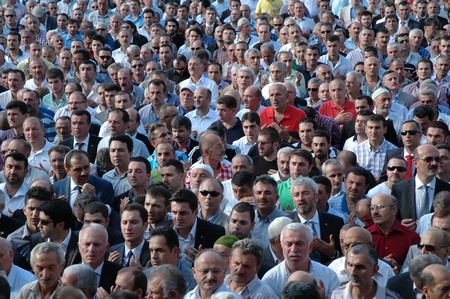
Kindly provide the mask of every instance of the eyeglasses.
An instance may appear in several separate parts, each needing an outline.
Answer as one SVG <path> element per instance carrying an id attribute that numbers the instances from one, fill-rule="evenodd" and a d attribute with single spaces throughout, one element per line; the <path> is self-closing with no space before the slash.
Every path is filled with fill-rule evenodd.
<path id="1" fill-rule="evenodd" d="M 433 157 L 419 158 L 415 158 L 418 160 L 422 160 L 426 162 L 427 163 L 431 163 L 433 160 L 438 163 L 440 162 L 441 158 L 437 156 L 438 157 Z"/>
<path id="2" fill-rule="evenodd" d="M 307 88 L 308 92 L 317 92 L 318 90 L 318 88 L 308 88 L 308 90 Z"/>
<path id="3" fill-rule="evenodd" d="M 95 30 L 100 31 L 105 31 L 108 29 L 104 28 L 98 28 Z"/>
<path id="4" fill-rule="evenodd" d="M 392 205 L 388 205 L 380 204 L 378 205 L 373 205 L 369 207 L 371 208 L 369 208 L 371 211 L 382 210 L 388 207 L 392 207 L 395 205 L 390 204 Z"/>
<path id="5" fill-rule="evenodd" d="M 163 138 L 170 135 L 168 132 L 164 132 L 162 133 L 157 137 L 155 138 Z"/>
<path id="6" fill-rule="evenodd" d="M 101 60 L 102 59 L 110 59 L 113 57 L 111 56 L 99 56 Z"/>
<path id="7" fill-rule="evenodd" d="M 48 225 L 49 224 L 54 222 L 52 221 L 51 221 L 43 219 L 39 219 L 39 223 L 40 223 L 44 226 Z"/>
<path id="8" fill-rule="evenodd" d="M 144 64 L 136 64 L 138 65 L 133 65 L 132 68 L 143 67 L 144 67 Z"/>
<path id="9" fill-rule="evenodd" d="M 198 48 L 191 48 L 190 47 L 191 51 L 195 51 L 203 49 L 200 47 L 196 47 Z"/>
<path id="10" fill-rule="evenodd" d="M 417 246 L 419 250 L 423 250 L 421 249 L 425 248 L 425 250 L 430 252 L 435 251 L 442 248 L 447 247 L 448 246 L 444 246 L 436 247 L 433 245 L 423 244 L 419 243 Z"/>
<path id="11" fill-rule="evenodd" d="M 222 194 L 216 191 L 212 191 L 202 190 L 203 191 L 199 191 L 199 192 L 201 195 L 207 197 L 205 196 L 211 195 L 211 197 L 216 197 Z"/>
<path id="12" fill-rule="evenodd" d="M 5 15 L 5 17 L 16 17 L 13 15 Z"/>
<path id="13" fill-rule="evenodd" d="M 326 31 L 321 31 L 322 34 L 331 33 L 331 30 L 324 30 Z"/>
<path id="14" fill-rule="evenodd" d="M 407 40 L 403 40 L 401 41 L 397 41 L 401 44 L 410 42 Z"/>
<path id="15" fill-rule="evenodd" d="M 401 135 L 404 136 L 408 135 L 407 134 L 411 135 L 415 135 L 421 132 L 414 130 L 403 130 L 405 131 L 401 131 Z"/>
<path id="16" fill-rule="evenodd" d="M 281 24 L 274 24 L 274 27 L 279 27 L 283 26 L 282 22 Z"/>
<path id="17" fill-rule="evenodd" d="M 387 166 L 387 170 L 391 171 L 398 170 L 400 172 L 406 172 L 407 170 L 407 168 L 399 166 Z"/>

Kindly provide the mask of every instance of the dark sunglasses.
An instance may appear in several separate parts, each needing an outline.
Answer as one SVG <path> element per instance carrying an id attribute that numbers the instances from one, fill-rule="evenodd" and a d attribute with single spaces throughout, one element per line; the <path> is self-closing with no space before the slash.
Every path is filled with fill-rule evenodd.
<path id="1" fill-rule="evenodd" d="M 407 168 L 399 166 L 387 166 L 387 170 L 391 171 L 398 170 L 400 172 L 406 172 L 407 170 Z"/>
<path id="2" fill-rule="evenodd" d="M 447 246 L 436 247 L 432 245 L 425 244 L 421 244 L 421 243 L 417 245 L 418 249 L 421 250 L 422 250 L 424 247 L 426 251 L 431 251 L 429 252 L 435 251 L 442 248 L 447 247 Z"/>
<path id="3" fill-rule="evenodd" d="M 39 219 L 39 222 L 44 226 L 48 225 L 49 224 L 54 222 L 47 220 L 43 219 Z"/>
<path id="4" fill-rule="evenodd" d="M 408 135 L 407 134 L 411 135 L 415 135 L 421 132 L 414 130 L 403 130 L 405 131 L 401 131 L 401 135 L 404 136 Z"/>
<path id="5" fill-rule="evenodd" d="M 410 42 L 407 40 L 403 40 L 398 42 L 401 44 Z"/>
<path id="6" fill-rule="evenodd" d="M 132 68 L 143 67 L 144 67 L 144 64 L 136 64 L 138 65 L 133 65 Z"/>
<path id="7" fill-rule="evenodd" d="M 198 48 L 191 48 L 191 51 L 197 51 L 203 49 L 200 47 L 196 47 Z"/>
<path id="8" fill-rule="evenodd" d="M 441 159 L 440 157 L 427 157 L 425 158 L 416 158 L 416 159 L 425 161 L 426 163 L 430 163 L 434 160 L 435 162 L 439 163 Z"/>
<path id="9" fill-rule="evenodd" d="M 111 56 L 99 56 L 100 59 L 110 59 L 113 57 Z"/>
<path id="10" fill-rule="evenodd" d="M 307 90 L 310 92 L 317 92 L 318 90 L 318 88 L 308 88 Z"/>
<path id="11" fill-rule="evenodd" d="M 202 190 L 203 191 L 199 191 L 199 192 L 201 195 L 206 197 L 209 193 L 212 197 L 216 197 L 222 194 L 216 191 L 212 191 Z"/>
<path id="12" fill-rule="evenodd" d="M 281 24 L 274 24 L 274 27 L 278 27 L 283 26 L 282 22 Z"/>
<path id="13" fill-rule="evenodd" d="M 322 34 L 331 33 L 331 30 L 327 30 L 325 31 L 321 31 Z"/>
<path id="14" fill-rule="evenodd" d="M 99 31 L 105 31 L 108 29 L 104 28 L 99 28 L 95 30 Z"/>

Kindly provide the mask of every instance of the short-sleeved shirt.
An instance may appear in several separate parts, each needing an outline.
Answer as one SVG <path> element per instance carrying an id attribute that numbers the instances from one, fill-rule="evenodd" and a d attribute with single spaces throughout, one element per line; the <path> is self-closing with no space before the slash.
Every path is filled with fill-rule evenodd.
<path id="1" fill-rule="evenodd" d="M 352 115 L 352 120 L 356 120 L 356 115 L 355 104 L 349 100 L 347 99 L 343 107 L 341 108 L 337 107 L 337 105 L 331 100 L 324 103 L 320 106 L 319 111 L 320 114 L 323 115 L 333 118 L 333 119 L 342 111 L 346 113 L 351 112 L 353 116 Z"/>
<path id="2" fill-rule="evenodd" d="M 306 113 L 301 110 L 291 105 L 287 105 L 283 118 L 278 124 L 282 126 L 287 128 L 289 132 L 297 133 L 298 131 L 299 124 L 302 119 L 306 118 Z M 268 125 L 276 123 L 275 118 L 275 114 L 273 105 L 262 110 L 260 116 L 261 122 L 261 126 Z"/>

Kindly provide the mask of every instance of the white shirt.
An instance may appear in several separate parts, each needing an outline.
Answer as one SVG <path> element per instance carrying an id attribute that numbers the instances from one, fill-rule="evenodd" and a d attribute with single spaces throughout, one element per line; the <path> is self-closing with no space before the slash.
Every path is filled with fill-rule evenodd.
<path id="1" fill-rule="evenodd" d="M 24 285 L 33 281 L 37 279 L 36 278 L 32 273 L 21 268 L 13 264 L 7 277 L 7 280 L 11 288 L 11 293 L 10 291 L 11 298 L 16 298 L 20 290 Z"/>
<path id="2" fill-rule="evenodd" d="M 6 183 L 4 183 L 0 184 L 0 190 L 3 191 L 5 198 L 5 207 L 2 213 L 8 216 L 9 216 L 8 210 L 12 211 L 13 212 L 20 209 L 23 209 L 25 202 L 24 204 L 25 199 L 25 195 L 29 189 L 29 185 L 24 182 L 22 185 L 12 197 L 10 197 L 6 189 Z"/>
<path id="3" fill-rule="evenodd" d="M 33 90 L 33 91 L 40 87 L 44 87 L 49 88 L 49 86 L 47 80 L 44 80 L 41 85 L 42 86 L 37 86 L 33 78 L 27 80 L 25 84 L 24 83 L 24 88 L 27 88 Z"/>
<path id="4" fill-rule="evenodd" d="M 245 109 L 241 109 L 236 115 L 236 117 L 237 117 L 241 120 L 242 120 L 242 116 L 246 113 L 251 111 L 250 109 L 244 108 Z M 265 107 L 261 105 L 260 106 L 256 112 L 259 114 L 260 114 L 260 113 Z"/>
<path id="5" fill-rule="evenodd" d="M 239 139 L 235 141 L 234 141 L 232 145 L 237 147 L 240 149 L 241 153 L 242 154 L 247 155 L 250 149 L 256 142 L 254 143 L 249 142 L 246 136 L 244 136 Z"/>
<path id="6" fill-rule="evenodd" d="M 391 191 L 393 191 L 387 187 L 386 182 L 383 182 L 383 183 L 376 185 L 374 188 L 370 189 L 367 195 L 369 198 L 373 198 L 375 195 L 380 194 L 384 194 L 391 195 Z"/>
<path id="7" fill-rule="evenodd" d="M 329 58 L 329 54 L 324 54 L 326 55 L 322 55 L 319 59 L 319 63 L 320 62 L 327 64 L 330 68 L 333 74 L 339 73 L 344 76 L 348 73 L 353 70 L 352 63 L 348 59 L 343 56 L 339 54 L 339 58 L 338 62 L 334 65 L 333 64 L 330 60 Z"/>
<path id="8" fill-rule="evenodd" d="M 211 299 L 228 298 L 227 296 L 222 296 L 219 294 L 224 293 L 230 293 L 234 295 L 234 296 L 230 298 L 240 299 L 244 298 L 240 295 L 231 291 L 223 284 L 212 294 Z M 184 299 L 201 299 L 203 298 L 200 296 L 198 284 L 195 288 L 184 296 Z"/>
<path id="9" fill-rule="evenodd" d="M 337 259 L 330 263 L 328 267 L 334 271 L 338 276 L 340 284 L 346 284 L 349 280 L 348 275 L 346 271 L 346 261 L 345 256 Z M 387 282 L 390 278 L 395 276 L 395 274 L 390 266 L 385 262 L 379 259 L 378 258 L 378 263 L 379 269 L 377 274 L 373 278 L 381 285 L 385 287 Z"/>
<path id="10" fill-rule="evenodd" d="M 8 90 L 1 93 L 0 94 L 0 106 L 5 107 L 9 102 L 13 100 L 12 95 L 10 90 Z"/>
<path id="11" fill-rule="evenodd" d="M 51 167 L 48 152 L 51 148 L 55 146 L 55 145 L 46 140 L 44 145 L 41 149 L 36 152 L 31 151 L 30 155 L 28 159 L 29 165 L 39 168 L 42 166 L 47 172 L 47 173 L 50 171 Z"/>
<path id="12" fill-rule="evenodd" d="M 203 76 L 201 76 L 199 82 L 195 83 L 189 78 L 185 80 L 180 83 L 180 86 L 184 86 L 190 84 L 191 84 L 197 87 L 196 88 L 201 87 L 208 88 L 211 92 L 211 103 L 215 108 L 217 101 L 219 97 L 219 93 L 217 85 L 214 81 L 210 79 Z"/>
<path id="13" fill-rule="evenodd" d="M 145 241 L 145 239 L 143 239 L 140 244 L 136 247 L 131 249 L 127 246 L 126 242 L 124 242 L 124 250 L 123 265 L 129 264 L 128 257 L 129 252 L 130 250 L 133 254 L 136 260 L 139 260 Z"/>
<path id="14" fill-rule="evenodd" d="M 192 125 L 192 131 L 197 131 L 197 136 L 201 136 L 199 135 L 204 132 L 210 125 L 219 119 L 218 117 L 218 113 L 214 110 L 210 108 L 208 112 L 203 118 L 198 115 L 197 113 L 197 109 L 194 110 L 190 112 L 185 115 L 191 121 Z"/>
<path id="15" fill-rule="evenodd" d="M 177 234 L 179 242 L 180 247 L 179 245 L 180 250 L 179 259 L 183 262 L 187 262 L 185 252 L 186 248 L 191 247 L 195 248 L 195 240 L 197 225 L 197 219 L 196 217 L 194 224 L 191 229 L 186 239 L 181 236 L 178 232 L 174 224 L 173 228 Z"/>
<path id="16" fill-rule="evenodd" d="M 121 48 L 119 46 L 119 48 L 115 50 L 112 52 L 112 56 L 114 59 L 116 63 L 122 63 L 126 68 L 130 68 L 131 66 L 128 60 L 128 57 L 126 52 L 122 52 Z"/>
<path id="17" fill-rule="evenodd" d="M 81 150 L 87 152 L 88 150 L 88 145 L 90 136 L 89 132 L 87 136 L 84 140 L 83 140 L 80 142 L 77 141 L 74 136 L 73 143 L 73 149 L 78 149 L 78 143 L 82 143 L 81 148 Z"/>
<path id="18" fill-rule="evenodd" d="M 338 277 L 334 271 L 327 267 L 321 264 L 314 261 L 310 260 L 310 267 L 308 272 L 315 278 L 318 283 L 323 282 L 325 287 L 325 293 L 328 298 L 331 294 L 339 285 L 339 281 Z M 262 282 L 272 287 L 277 296 L 280 297 L 283 289 L 290 274 L 285 261 L 284 261 L 279 264 L 267 272 L 262 279 Z"/>
<path id="19" fill-rule="evenodd" d="M 148 158 L 150 155 L 147 148 L 143 142 L 142 141 L 132 137 L 131 138 L 133 142 L 133 148 L 132 157 L 143 156 L 141 157 Z M 99 142 L 98 147 L 98 151 L 103 148 L 109 148 L 109 141 L 111 137 L 111 135 L 105 137 Z"/>
<path id="20" fill-rule="evenodd" d="M 82 187 L 82 185 L 79 185 L 74 182 L 72 178 L 71 177 L 70 184 L 70 197 L 69 202 L 72 209 L 73 211 L 74 209 L 74 203 L 76 199 L 80 192 L 78 189 L 78 185 L 80 187 Z"/>

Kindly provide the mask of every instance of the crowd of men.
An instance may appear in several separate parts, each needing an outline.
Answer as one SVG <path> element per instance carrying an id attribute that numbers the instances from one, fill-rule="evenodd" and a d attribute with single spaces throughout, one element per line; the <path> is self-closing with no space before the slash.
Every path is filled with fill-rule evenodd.
<path id="1" fill-rule="evenodd" d="M 187 298 L 287 298 L 440 298 L 450 296 L 450 46 L 449 1 L 309 0 L 189 0 L 185 1 L 121 0 L 5 0 L 0 7 L 0 264 L 0 298 Z"/>

